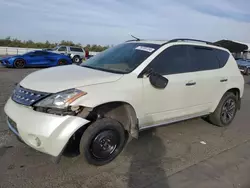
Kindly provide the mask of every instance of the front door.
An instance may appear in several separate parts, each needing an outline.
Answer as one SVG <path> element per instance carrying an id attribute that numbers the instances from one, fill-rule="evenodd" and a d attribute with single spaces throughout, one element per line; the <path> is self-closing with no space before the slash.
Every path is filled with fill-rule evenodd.
<path id="1" fill-rule="evenodd" d="M 44 53 L 45 53 L 47 52 L 39 51 L 36 51 L 29 53 L 26 55 L 26 59 L 28 62 L 30 66 L 37 66 L 45 64 L 47 60 L 45 58 Z"/>
<path id="2" fill-rule="evenodd" d="M 169 47 L 162 52 L 149 64 L 147 68 L 162 75 L 168 79 L 168 84 L 165 89 L 158 89 L 153 87 L 150 82 L 148 77 L 144 76 L 143 78 L 143 88 L 144 98 L 143 98 L 145 109 L 145 117 L 140 120 L 140 129 L 148 126 L 157 125 L 170 122 L 177 121 L 191 115 L 193 115 L 198 112 L 197 107 L 197 103 L 196 98 L 199 92 L 196 86 L 197 81 L 197 77 L 195 73 L 190 72 L 190 67 L 188 55 L 188 50 L 187 46 L 183 45 L 176 45 Z"/>

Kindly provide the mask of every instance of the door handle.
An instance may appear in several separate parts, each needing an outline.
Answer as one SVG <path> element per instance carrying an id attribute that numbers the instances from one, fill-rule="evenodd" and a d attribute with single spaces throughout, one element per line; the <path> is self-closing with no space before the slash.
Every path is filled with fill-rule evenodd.
<path id="1" fill-rule="evenodd" d="M 227 82 L 229 80 L 225 78 L 224 78 L 219 81 L 221 82 Z"/>
<path id="2" fill-rule="evenodd" d="M 191 81 L 187 83 L 186 82 L 186 86 L 191 86 L 196 85 L 196 82 L 192 81 Z"/>

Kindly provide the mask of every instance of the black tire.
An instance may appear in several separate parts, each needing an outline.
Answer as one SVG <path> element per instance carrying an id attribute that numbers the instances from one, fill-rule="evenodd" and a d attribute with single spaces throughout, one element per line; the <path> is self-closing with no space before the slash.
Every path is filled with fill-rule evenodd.
<path id="1" fill-rule="evenodd" d="M 25 67 L 26 63 L 24 59 L 17 59 L 16 61 L 15 59 L 14 66 L 14 67 L 20 69 Z"/>
<path id="2" fill-rule="evenodd" d="M 90 164 L 94 165 L 99 166 L 107 164 L 116 158 L 123 149 L 126 141 L 126 136 L 125 131 L 123 127 L 118 121 L 111 119 L 107 118 L 103 118 L 103 119 L 98 120 L 89 126 L 83 134 L 81 139 L 80 141 L 79 150 L 82 157 Z"/>
<path id="3" fill-rule="evenodd" d="M 76 56 L 73 57 L 73 63 L 77 64 L 81 63 L 81 58 L 80 57 L 76 55 Z"/>
<path id="4" fill-rule="evenodd" d="M 64 59 L 60 59 L 59 61 L 58 59 L 58 66 L 66 65 L 67 63 L 68 62 Z"/>
<path id="5" fill-rule="evenodd" d="M 219 104 L 214 112 L 208 116 L 208 121 L 217 126 L 222 127 L 230 125 L 234 119 L 237 111 L 237 99 L 234 93 L 230 92 L 227 92 L 222 98 Z"/>
<path id="6" fill-rule="evenodd" d="M 245 75 L 249 76 L 250 74 L 250 68 L 247 68 L 246 71 Z"/>

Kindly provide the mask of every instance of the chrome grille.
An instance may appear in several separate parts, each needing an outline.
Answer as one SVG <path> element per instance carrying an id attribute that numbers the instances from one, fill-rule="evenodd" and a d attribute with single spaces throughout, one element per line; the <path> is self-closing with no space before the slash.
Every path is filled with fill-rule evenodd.
<path id="1" fill-rule="evenodd" d="M 14 90 L 12 97 L 12 100 L 20 104 L 28 106 L 34 105 L 33 104 L 49 95 L 49 93 L 40 92 L 27 89 L 22 87 L 18 85 Z"/>

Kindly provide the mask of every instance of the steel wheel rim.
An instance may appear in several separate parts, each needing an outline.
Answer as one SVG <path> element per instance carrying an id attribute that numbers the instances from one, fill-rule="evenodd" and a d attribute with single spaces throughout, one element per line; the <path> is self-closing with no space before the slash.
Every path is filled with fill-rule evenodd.
<path id="1" fill-rule="evenodd" d="M 97 134 L 94 138 L 90 147 L 90 150 L 93 156 L 98 159 L 103 160 L 103 159 L 107 159 L 115 152 L 118 147 L 119 143 L 119 137 L 117 132 L 113 130 L 106 130 Z"/>
<path id="2" fill-rule="evenodd" d="M 236 110 L 236 104 L 235 100 L 234 100 L 230 98 L 231 99 L 226 100 L 222 108 L 221 118 L 224 124 L 226 124 L 232 121 L 234 117 Z"/>
<path id="3" fill-rule="evenodd" d="M 76 64 L 77 63 L 81 61 L 80 60 L 77 56 L 75 59 Z"/>

